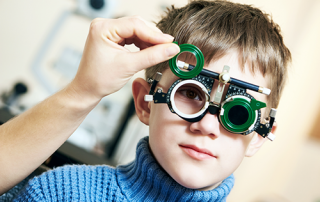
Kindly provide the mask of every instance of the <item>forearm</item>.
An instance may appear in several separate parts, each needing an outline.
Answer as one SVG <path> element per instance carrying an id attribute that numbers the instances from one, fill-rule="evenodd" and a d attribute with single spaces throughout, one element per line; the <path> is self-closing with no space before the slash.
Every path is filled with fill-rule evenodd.
<path id="1" fill-rule="evenodd" d="M 65 89 L 50 97 L 34 107 L 4 124 L 0 128 L 0 195 L 25 178 L 35 169 L 40 165 L 58 148 L 59 148 L 78 127 L 87 115 L 99 101 L 93 99 L 89 100 L 78 94 L 70 87 Z"/>
<path id="2" fill-rule="evenodd" d="M 52 96 L 31 109 L 5 124 L 0 127 L 0 194 L 7 190 L 26 177 L 43 162 L 72 134 L 81 123 L 89 112 L 97 105 L 101 98 L 113 93 L 122 88 L 132 77 L 135 73 L 152 66 L 170 59 L 180 51 L 178 46 L 172 42 L 174 37 L 162 33 L 158 28 L 148 26 L 145 21 L 138 17 L 126 17 L 118 19 L 96 19 L 92 21 L 81 61 L 76 75 L 74 79 L 67 88 Z M 141 49 L 140 51 L 132 53 L 122 46 L 133 43 Z"/>

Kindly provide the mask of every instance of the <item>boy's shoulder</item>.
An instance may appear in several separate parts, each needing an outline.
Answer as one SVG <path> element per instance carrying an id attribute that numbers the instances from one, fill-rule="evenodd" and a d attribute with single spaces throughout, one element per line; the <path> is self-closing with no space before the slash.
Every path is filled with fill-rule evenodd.
<path id="1" fill-rule="evenodd" d="M 70 183 L 74 183 L 78 181 L 79 183 L 90 180 L 99 180 L 100 178 L 104 178 L 108 176 L 109 175 L 113 175 L 116 169 L 112 167 L 107 165 L 65 165 L 48 171 L 37 177 L 42 178 L 46 178 L 49 180 L 54 180 L 58 181 L 63 180 L 66 182 L 66 180 L 70 180 Z"/>
<path id="2" fill-rule="evenodd" d="M 32 179 L 31 181 L 34 180 L 40 181 L 43 185 L 44 184 L 50 185 L 51 183 L 60 184 L 58 183 L 63 183 L 63 185 L 76 184 L 80 185 L 81 184 L 86 182 L 88 183 L 93 180 L 94 181 L 98 181 L 110 177 L 115 174 L 115 169 L 112 167 L 105 165 L 66 165 L 64 166 L 58 167 L 43 173 L 40 175 Z"/>
<path id="3" fill-rule="evenodd" d="M 64 201 L 68 198 L 76 201 L 80 200 L 89 201 L 103 201 L 103 200 L 111 197 L 120 199 L 124 199 L 119 187 L 117 185 L 115 172 L 115 168 L 105 165 L 98 165 L 94 166 L 86 165 L 69 165 L 65 166 L 62 166 L 46 172 L 30 180 L 27 185 L 15 201 L 23 201 L 29 198 L 31 198 L 36 201 L 46 200 L 59 201 Z"/>

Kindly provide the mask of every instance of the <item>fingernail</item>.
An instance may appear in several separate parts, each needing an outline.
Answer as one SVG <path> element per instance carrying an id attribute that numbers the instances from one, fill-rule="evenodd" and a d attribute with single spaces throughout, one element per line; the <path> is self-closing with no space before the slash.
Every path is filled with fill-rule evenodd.
<path id="1" fill-rule="evenodd" d="M 173 41 L 174 37 L 168 34 L 164 34 L 164 36 L 165 36 L 172 41 Z"/>
<path id="2" fill-rule="evenodd" d="M 168 57 L 171 57 L 179 53 L 180 49 L 178 48 L 180 47 L 174 44 L 171 45 L 171 46 L 166 49 L 166 53 Z"/>

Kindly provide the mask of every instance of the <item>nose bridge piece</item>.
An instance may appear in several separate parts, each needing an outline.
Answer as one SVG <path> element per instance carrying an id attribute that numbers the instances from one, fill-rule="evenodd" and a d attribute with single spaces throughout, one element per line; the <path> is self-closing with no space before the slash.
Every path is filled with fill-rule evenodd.
<path id="1" fill-rule="evenodd" d="M 208 108 L 209 113 L 213 115 L 217 114 L 219 111 L 220 107 L 212 102 L 210 102 Z"/>

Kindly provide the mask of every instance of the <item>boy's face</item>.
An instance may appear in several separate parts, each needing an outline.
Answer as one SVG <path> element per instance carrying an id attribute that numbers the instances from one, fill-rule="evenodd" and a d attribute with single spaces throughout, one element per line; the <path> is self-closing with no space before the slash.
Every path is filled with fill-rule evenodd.
<path id="1" fill-rule="evenodd" d="M 214 188 L 224 179 L 235 171 L 245 156 L 250 156 L 254 154 L 250 148 L 257 138 L 252 141 L 254 133 L 245 136 L 228 132 L 219 123 L 217 115 L 207 113 L 201 121 L 192 123 L 185 121 L 170 111 L 166 104 L 156 104 L 149 102 L 150 114 L 148 120 L 150 128 L 150 147 L 156 159 L 172 178 L 182 185 L 189 188 L 207 190 Z M 244 73 L 241 69 L 238 62 L 238 55 L 236 51 L 230 51 L 228 54 L 204 67 L 209 70 L 220 73 L 224 65 L 230 66 L 230 76 L 262 87 L 267 87 L 267 81 L 258 71 L 254 76 L 246 66 Z M 162 78 L 158 85 L 163 88 L 166 93 L 172 83 L 178 79 L 168 68 L 163 74 Z M 248 91 L 254 98 L 262 102 L 266 102 L 266 96 L 257 92 Z M 216 81 L 211 94 L 211 100 L 214 95 L 219 82 Z"/>

